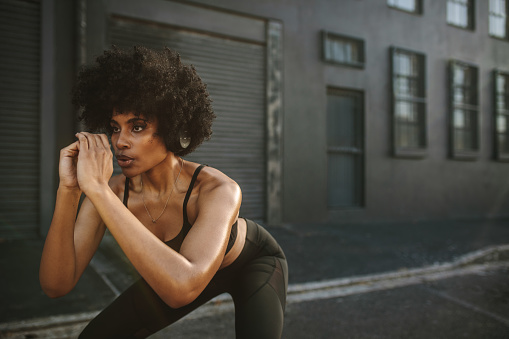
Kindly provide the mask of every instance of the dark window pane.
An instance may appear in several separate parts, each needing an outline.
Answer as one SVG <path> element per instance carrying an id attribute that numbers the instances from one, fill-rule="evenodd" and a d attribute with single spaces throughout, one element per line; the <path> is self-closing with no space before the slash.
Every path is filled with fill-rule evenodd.
<path id="1" fill-rule="evenodd" d="M 497 99 L 497 108 L 500 109 L 505 110 L 509 109 L 509 91 L 508 86 L 509 84 L 507 80 L 508 75 L 499 74 L 498 73 L 496 77 Z"/>
<path id="2" fill-rule="evenodd" d="M 418 148 L 423 146 L 423 135 L 422 129 L 423 121 L 420 106 L 418 103 L 399 101 L 396 104 L 396 110 L 395 114 L 396 122 L 396 143 L 398 147 L 405 148 Z"/>
<path id="3" fill-rule="evenodd" d="M 490 35 L 497 37 L 503 38 L 507 38 L 507 26 L 506 9 L 507 7 L 506 0 L 490 0 L 489 5 L 489 31 Z"/>
<path id="4" fill-rule="evenodd" d="M 496 95 L 496 110 L 495 114 L 496 124 L 496 129 L 497 151 L 499 155 L 509 155 L 509 86 L 509 75 L 497 72 L 495 77 Z"/>
<path id="5" fill-rule="evenodd" d="M 337 63 L 351 65 L 358 67 L 362 67 L 364 62 L 363 47 L 364 42 L 362 40 L 324 32 L 323 39 L 324 57 L 325 61 L 331 61 Z"/>
<path id="6" fill-rule="evenodd" d="M 358 177 L 360 173 L 360 162 L 358 156 L 347 154 L 329 154 L 328 161 L 328 201 L 330 207 L 344 207 L 359 206 L 360 202 L 358 196 Z"/>
<path id="7" fill-rule="evenodd" d="M 452 141 L 452 146 L 455 151 L 468 152 L 474 152 L 478 150 L 478 100 L 477 71 L 476 67 L 463 63 L 454 61 L 451 65 L 452 79 L 453 83 L 451 88 L 452 94 L 452 106 L 451 121 L 452 127 L 451 132 L 453 136 Z"/>
<path id="8" fill-rule="evenodd" d="M 396 149 L 417 149 L 425 146 L 425 119 L 424 88 L 423 63 L 424 57 L 415 53 L 396 49 L 393 53 L 393 86 L 395 98 L 394 105 L 394 129 L 395 137 L 394 141 Z"/>
<path id="9" fill-rule="evenodd" d="M 472 7 L 471 0 L 448 0 L 447 7 L 447 22 L 453 25 L 464 28 L 468 28 L 472 27 L 472 23 L 470 22 L 471 14 Z"/>
<path id="10" fill-rule="evenodd" d="M 462 151 L 471 151 L 477 149 L 477 127 L 476 120 L 477 112 L 473 111 L 466 110 L 460 109 L 455 109 L 453 114 L 454 144 L 454 149 Z"/>
<path id="11" fill-rule="evenodd" d="M 345 146 L 350 147 L 355 146 L 359 146 L 356 137 L 357 122 L 356 119 L 356 98 L 349 96 L 340 96 L 330 95 L 328 99 L 327 112 L 328 121 L 327 124 L 327 140 L 329 146 Z"/>

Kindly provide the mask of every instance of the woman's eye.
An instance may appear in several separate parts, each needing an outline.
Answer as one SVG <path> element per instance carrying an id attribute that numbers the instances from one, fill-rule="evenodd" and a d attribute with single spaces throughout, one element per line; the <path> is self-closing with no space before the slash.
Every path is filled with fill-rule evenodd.
<path id="1" fill-rule="evenodd" d="M 114 133 L 118 133 L 120 130 L 118 127 L 112 126 L 111 127 L 111 131 Z"/>
<path id="2" fill-rule="evenodd" d="M 133 131 L 138 132 L 142 131 L 145 127 L 145 126 L 138 125 L 133 127 Z"/>

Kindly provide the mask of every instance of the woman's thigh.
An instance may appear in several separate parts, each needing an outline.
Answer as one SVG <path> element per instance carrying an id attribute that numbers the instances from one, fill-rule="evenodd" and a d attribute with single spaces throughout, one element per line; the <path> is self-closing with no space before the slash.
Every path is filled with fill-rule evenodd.
<path id="1" fill-rule="evenodd" d="M 232 294 L 235 304 L 236 330 L 237 338 L 264 338 L 269 339 L 281 337 L 283 326 L 284 311 L 286 302 L 287 280 L 287 271 L 286 260 L 274 257 L 262 257 L 252 261 L 243 268 L 239 278 L 236 282 L 234 290 Z"/>
<path id="2" fill-rule="evenodd" d="M 222 293 L 222 284 L 215 282 L 211 283 L 197 299 L 188 305 L 177 309 L 170 308 L 154 291 L 145 281 L 141 279 L 131 286 L 116 299 L 95 318 L 90 322 L 80 335 L 79 339 L 90 338 L 96 339 L 117 338 L 145 338 L 154 333 L 175 322 L 216 296 Z"/>

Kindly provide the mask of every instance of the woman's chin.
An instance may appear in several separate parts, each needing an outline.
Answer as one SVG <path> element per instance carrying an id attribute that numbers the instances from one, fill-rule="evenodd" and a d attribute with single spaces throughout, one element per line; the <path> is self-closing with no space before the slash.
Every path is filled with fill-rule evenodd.
<path id="1" fill-rule="evenodd" d="M 131 168 L 123 167 L 125 168 L 121 168 L 122 174 L 126 177 L 131 179 L 132 178 L 138 175 L 140 173 L 138 173 Z"/>

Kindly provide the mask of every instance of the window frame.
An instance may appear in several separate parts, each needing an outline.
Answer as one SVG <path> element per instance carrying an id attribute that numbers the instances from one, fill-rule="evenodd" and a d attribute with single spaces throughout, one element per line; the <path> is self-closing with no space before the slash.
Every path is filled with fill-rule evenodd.
<path id="1" fill-rule="evenodd" d="M 415 0 L 415 3 L 416 7 L 415 11 L 411 11 L 394 4 L 390 4 L 389 1 L 391 0 L 387 0 L 387 6 L 393 9 L 401 11 L 407 13 L 417 15 L 422 15 L 423 13 L 423 0 Z"/>
<path id="2" fill-rule="evenodd" d="M 456 3 L 459 1 L 457 0 L 447 0 L 446 5 L 447 5 L 446 16 L 446 21 L 448 25 L 461 29 L 463 29 L 473 31 L 475 30 L 475 0 L 467 0 L 467 9 L 468 11 L 467 16 L 468 23 L 466 27 L 461 26 L 456 24 L 449 21 L 449 12 L 448 10 L 449 6 L 448 6 L 450 2 Z"/>
<path id="3" fill-rule="evenodd" d="M 391 118 L 392 122 L 391 135 L 391 139 L 392 153 L 394 157 L 412 159 L 421 159 L 427 156 L 428 140 L 427 95 L 426 60 L 426 55 L 423 53 L 399 47 L 392 46 L 389 50 L 390 56 L 390 69 L 391 89 Z M 422 105 L 420 113 L 422 115 L 419 127 L 419 136 L 422 140 L 418 147 L 402 147 L 398 145 L 397 134 L 398 124 L 398 120 L 396 116 L 396 106 L 399 101 L 408 101 Z M 395 58 L 398 52 L 414 55 L 419 58 L 419 69 L 420 75 L 419 80 L 422 91 L 422 96 L 418 96 L 410 98 L 398 95 L 396 87 Z"/>
<path id="4" fill-rule="evenodd" d="M 449 133 L 449 151 L 451 159 L 472 161 L 477 159 L 480 153 L 481 135 L 481 130 L 480 126 L 481 120 L 479 86 L 479 67 L 474 64 L 454 59 L 450 59 L 448 66 L 449 109 L 448 115 Z M 471 142 L 476 145 L 469 150 L 455 148 L 455 141 L 454 110 L 457 108 L 464 109 L 470 111 L 474 111 L 476 115 L 474 120 L 475 126 L 471 128 L 471 132 L 473 132 L 476 139 Z M 473 74 L 475 78 L 475 84 L 469 87 L 475 87 L 475 104 L 469 103 L 456 103 L 454 97 L 454 91 L 455 87 L 454 78 L 454 74 L 455 66 L 467 67 L 473 70 Z"/>
<path id="5" fill-rule="evenodd" d="M 509 40 L 509 15 L 508 17 L 509 11 L 509 1 L 506 1 L 506 7 L 505 5 L 506 14 L 504 37 L 493 35 L 490 30 L 491 26 L 491 20 L 494 12 L 492 12 L 491 7 L 491 1 L 489 1 L 488 4 L 488 33 L 491 38 L 498 39 L 506 41 Z"/>
<path id="6" fill-rule="evenodd" d="M 503 153 L 499 147 L 497 121 L 500 114 L 507 115 L 509 120 L 509 72 L 496 69 L 493 72 L 494 91 L 493 92 L 493 133 L 494 151 L 495 159 L 502 162 L 509 162 L 509 152 Z M 507 102 L 507 107 L 503 109 L 498 108 L 498 94 L 504 92 L 499 90 L 497 78 L 500 75 L 507 77 L 508 91 L 507 89 L 506 96 L 508 97 Z M 509 132 L 507 132 L 508 138 L 509 136 Z"/>
<path id="7" fill-rule="evenodd" d="M 362 69 L 364 69 L 366 57 L 365 56 L 365 44 L 364 40 L 359 38 L 330 32 L 323 29 L 321 34 L 322 38 L 321 40 L 322 44 L 322 61 L 332 64 L 352 67 Z M 327 48 L 327 42 L 334 39 L 339 40 L 350 42 L 358 45 L 359 51 L 359 58 L 358 62 L 347 62 L 341 61 L 328 57 Z"/>

